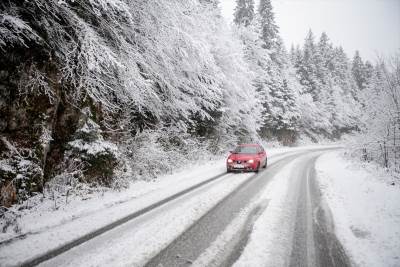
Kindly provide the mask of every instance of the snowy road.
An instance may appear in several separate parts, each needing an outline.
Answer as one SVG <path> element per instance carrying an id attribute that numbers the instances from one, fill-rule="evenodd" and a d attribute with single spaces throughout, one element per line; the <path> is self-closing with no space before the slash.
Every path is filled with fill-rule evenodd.
<path id="1" fill-rule="evenodd" d="M 198 221 L 189 229 L 160 253 L 148 262 L 145 266 L 191 266 L 194 262 L 194 266 L 230 266 L 234 264 L 242 266 L 350 266 L 349 260 L 340 244 L 334 236 L 332 222 L 326 212 L 327 208 L 322 207 L 319 190 L 316 184 L 314 166 L 316 158 L 323 152 L 312 152 L 287 156 L 274 162 L 265 172 L 253 177 L 221 202 Z M 290 223 L 281 223 L 281 227 L 288 226 L 292 229 L 286 229 L 287 235 L 283 238 L 284 242 L 279 244 L 282 237 L 273 241 L 274 246 L 284 248 L 280 253 L 286 253 L 281 265 L 276 262 L 259 261 L 255 259 L 244 262 L 240 260 L 240 255 L 246 247 L 251 237 L 253 225 L 262 212 L 268 210 L 268 204 L 272 200 L 254 201 L 272 179 L 281 179 L 279 173 L 291 163 L 295 164 L 290 166 L 292 171 L 284 201 L 286 206 L 285 210 L 294 216 L 285 217 Z M 215 254 L 202 255 L 218 236 L 243 210 L 247 210 L 242 214 L 243 222 L 233 231 L 225 235 L 219 245 Z"/>
<path id="2" fill-rule="evenodd" d="M 262 172 L 248 180 L 239 188 L 221 202 L 198 221 L 187 231 L 171 244 L 163 251 L 146 264 L 146 266 L 159 266 L 159 264 L 166 266 L 187 266 L 199 256 L 203 251 L 209 247 L 212 242 L 229 224 L 251 201 L 261 190 L 263 190 L 270 180 L 273 177 L 290 161 L 298 157 L 298 155 L 292 155 L 276 161 L 269 166 L 267 171 Z M 224 263 L 218 262 L 218 265 L 231 265 L 237 258 L 239 251 L 240 244 L 238 246 L 234 246 L 234 250 L 224 254 L 218 257 L 226 256 Z M 242 243 L 245 238 L 241 238 L 236 241 Z"/>
<path id="3" fill-rule="evenodd" d="M 297 210 L 296 212 L 293 245 L 290 261 L 290 266 L 350 266 L 350 263 L 340 243 L 337 239 L 334 233 L 333 219 L 331 218 L 329 208 L 325 206 L 322 200 L 315 172 L 315 162 L 319 154 L 308 157 L 304 157 L 301 162 L 302 163 L 297 174 L 292 177 L 293 181 L 292 190 L 293 196 L 297 198 Z"/>
<path id="4" fill-rule="evenodd" d="M 30 256 L 16 264 L 9 257 L 7 265 L 34 265 L 38 263 L 42 266 L 187 266 L 288 266 L 348 266 L 349 262 L 341 246 L 334 235 L 329 211 L 321 201 L 318 187 L 315 183 L 314 169 L 315 159 L 327 149 L 308 149 L 275 154 L 269 158 L 269 167 L 258 174 L 251 173 L 218 175 L 213 178 L 204 179 L 198 186 L 192 186 L 145 209 L 130 215 L 125 219 L 77 242 L 67 242 L 67 246 L 58 251 Z"/>

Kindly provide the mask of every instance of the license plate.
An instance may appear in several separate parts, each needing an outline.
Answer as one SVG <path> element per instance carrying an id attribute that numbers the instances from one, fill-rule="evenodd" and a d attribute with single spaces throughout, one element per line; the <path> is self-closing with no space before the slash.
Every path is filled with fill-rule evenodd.
<path id="1" fill-rule="evenodd" d="M 242 169 L 245 167 L 241 164 L 236 164 L 235 163 L 234 168 L 238 169 Z"/>

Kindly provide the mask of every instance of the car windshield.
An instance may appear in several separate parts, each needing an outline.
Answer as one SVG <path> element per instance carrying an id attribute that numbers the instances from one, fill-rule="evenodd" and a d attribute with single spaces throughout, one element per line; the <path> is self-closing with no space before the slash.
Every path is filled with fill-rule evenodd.
<path id="1" fill-rule="evenodd" d="M 257 147 L 253 146 L 239 146 L 235 148 L 234 153 L 237 154 L 257 154 Z"/>

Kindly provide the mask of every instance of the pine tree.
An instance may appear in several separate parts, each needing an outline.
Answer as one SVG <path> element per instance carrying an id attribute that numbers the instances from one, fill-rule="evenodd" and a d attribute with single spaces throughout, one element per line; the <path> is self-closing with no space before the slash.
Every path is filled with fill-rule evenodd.
<path id="1" fill-rule="evenodd" d="M 319 89 L 317 79 L 317 75 L 316 52 L 316 48 L 314 39 L 314 35 L 310 29 L 304 43 L 302 58 L 298 64 L 297 69 L 297 73 L 299 77 L 300 84 L 304 86 L 304 91 L 311 94 L 314 100 L 317 101 L 318 97 L 318 91 Z"/>
<path id="2" fill-rule="evenodd" d="M 292 88 L 285 76 L 287 76 L 284 70 L 276 68 L 268 68 L 268 78 L 263 80 L 262 89 L 265 93 L 265 100 L 263 104 L 265 109 L 263 116 L 264 120 L 264 125 L 260 131 L 260 135 L 264 138 L 276 137 L 277 139 L 285 144 L 290 144 L 295 141 L 297 134 L 297 129 L 300 116 L 299 110 L 297 104 L 297 100 Z"/>
<path id="3" fill-rule="evenodd" d="M 211 4 L 214 8 L 218 8 L 219 0 L 201 0 L 198 2 L 205 4 Z"/>
<path id="4" fill-rule="evenodd" d="M 304 52 L 304 60 L 308 63 L 312 64 L 314 59 L 315 53 L 315 38 L 313 33 L 310 29 L 306 37 L 303 50 Z"/>
<path id="5" fill-rule="evenodd" d="M 258 11 L 260 17 L 261 35 L 261 39 L 263 40 L 264 44 L 264 48 L 270 50 L 274 48 L 278 40 L 279 28 L 276 24 L 275 21 L 272 5 L 270 0 L 260 0 Z"/>
<path id="6" fill-rule="evenodd" d="M 344 81 L 349 70 L 349 60 L 344 50 L 341 46 L 334 48 L 333 55 L 333 63 L 334 67 L 332 72 L 335 78 L 339 81 Z"/>
<path id="7" fill-rule="evenodd" d="M 295 68 L 299 68 L 300 64 L 301 66 L 302 58 L 302 52 L 300 46 L 301 45 L 297 45 L 295 48 L 294 53 L 292 57 L 293 62 L 292 63 Z"/>
<path id="8" fill-rule="evenodd" d="M 357 100 L 357 86 L 352 74 L 350 67 L 350 61 L 347 56 L 342 47 L 338 47 L 334 48 L 326 33 L 323 32 L 317 43 L 311 30 L 310 30 L 305 39 L 303 49 L 291 49 L 291 57 L 300 85 L 298 100 L 301 114 L 300 125 L 300 129 L 311 136 L 323 134 L 328 137 L 333 138 L 337 138 L 344 132 L 348 132 L 357 129 L 359 122 L 357 118 L 360 106 Z"/>
<path id="9" fill-rule="evenodd" d="M 366 85 L 366 80 L 367 82 L 366 75 L 366 71 L 365 66 L 360 55 L 358 49 L 355 53 L 355 54 L 352 61 L 352 67 L 351 71 L 359 89 L 361 90 L 365 89 Z"/>
<path id="10" fill-rule="evenodd" d="M 290 61 L 292 65 L 294 65 L 296 61 L 296 50 L 294 45 L 292 42 L 289 54 Z"/>
<path id="11" fill-rule="evenodd" d="M 247 27 L 250 25 L 253 20 L 254 16 L 254 0 L 236 0 L 236 6 L 234 14 L 234 23 L 240 26 L 241 25 L 245 25 L 243 26 Z"/>
<path id="12" fill-rule="evenodd" d="M 320 39 L 317 46 L 318 53 L 319 55 L 323 61 L 323 66 L 325 69 L 325 71 L 332 71 L 333 69 L 333 47 L 331 43 L 330 42 L 329 38 L 325 32 L 324 31 L 321 35 Z"/>
<path id="13" fill-rule="evenodd" d="M 368 86 L 370 79 L 371 76 L 372 78 L 374 71 L 374 66 L 367 60 L 364 65 L 364 70 L 366 82 L 366 86 Z"/>
<path id="14" fill-rule="evenodd" d="M 260 92 L 264 96 L 262 101 L 265 110 L 264 117 L 264 125 L 260 132 L 261 136 L 265 138 L 276 137 L 281 141 L 285 143 L 290 143 L 295 141 L 296 135 L 296 126 L 300 116 L 298 109 L 295 103 L 296 98 L 292 88 L 287 79 L 287 70 L 290 62 L 282 40 L 279 34 L 279 29 L 276 24 L 272 5 L 270 0 L 260 0 L 258 11 L 258 25 L 260 29 L 260 35 L 261 48 L 265 51 L 268 56 L 268 64 L 264 66 L 264 74 L 258 79 Z"/>
<path id="15" fill-rule="evenodd" d="M 328 36 L 324 33 L 323 32 L 318 42 L 315 47 L 314 62 L 315 66 L 316 76 L 318 80 L 322 85 L 326 85 L 327 84 L 328 72 L 326 67 L 326 63 L 328 55 L 329 45 L 329 41 Z"/>

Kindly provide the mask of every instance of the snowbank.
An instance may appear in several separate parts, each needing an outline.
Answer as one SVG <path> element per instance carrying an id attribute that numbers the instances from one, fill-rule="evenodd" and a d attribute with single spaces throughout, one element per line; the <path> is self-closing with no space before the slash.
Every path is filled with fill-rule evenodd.
<path id="1" fill-rule="evenodd" d="M 322 192 L 327 201 L 333 216 L 336 234 L 352 259 L 357 266 L 400 266 L 400 185 L 391 185 L 387 174 L 376 169 L 371 165 L 367 165 L 356 162 L 350 162 L 342 157 L 339 151 L 325 154 L 319 158 L 316 164 L 317 173 Z"/>

